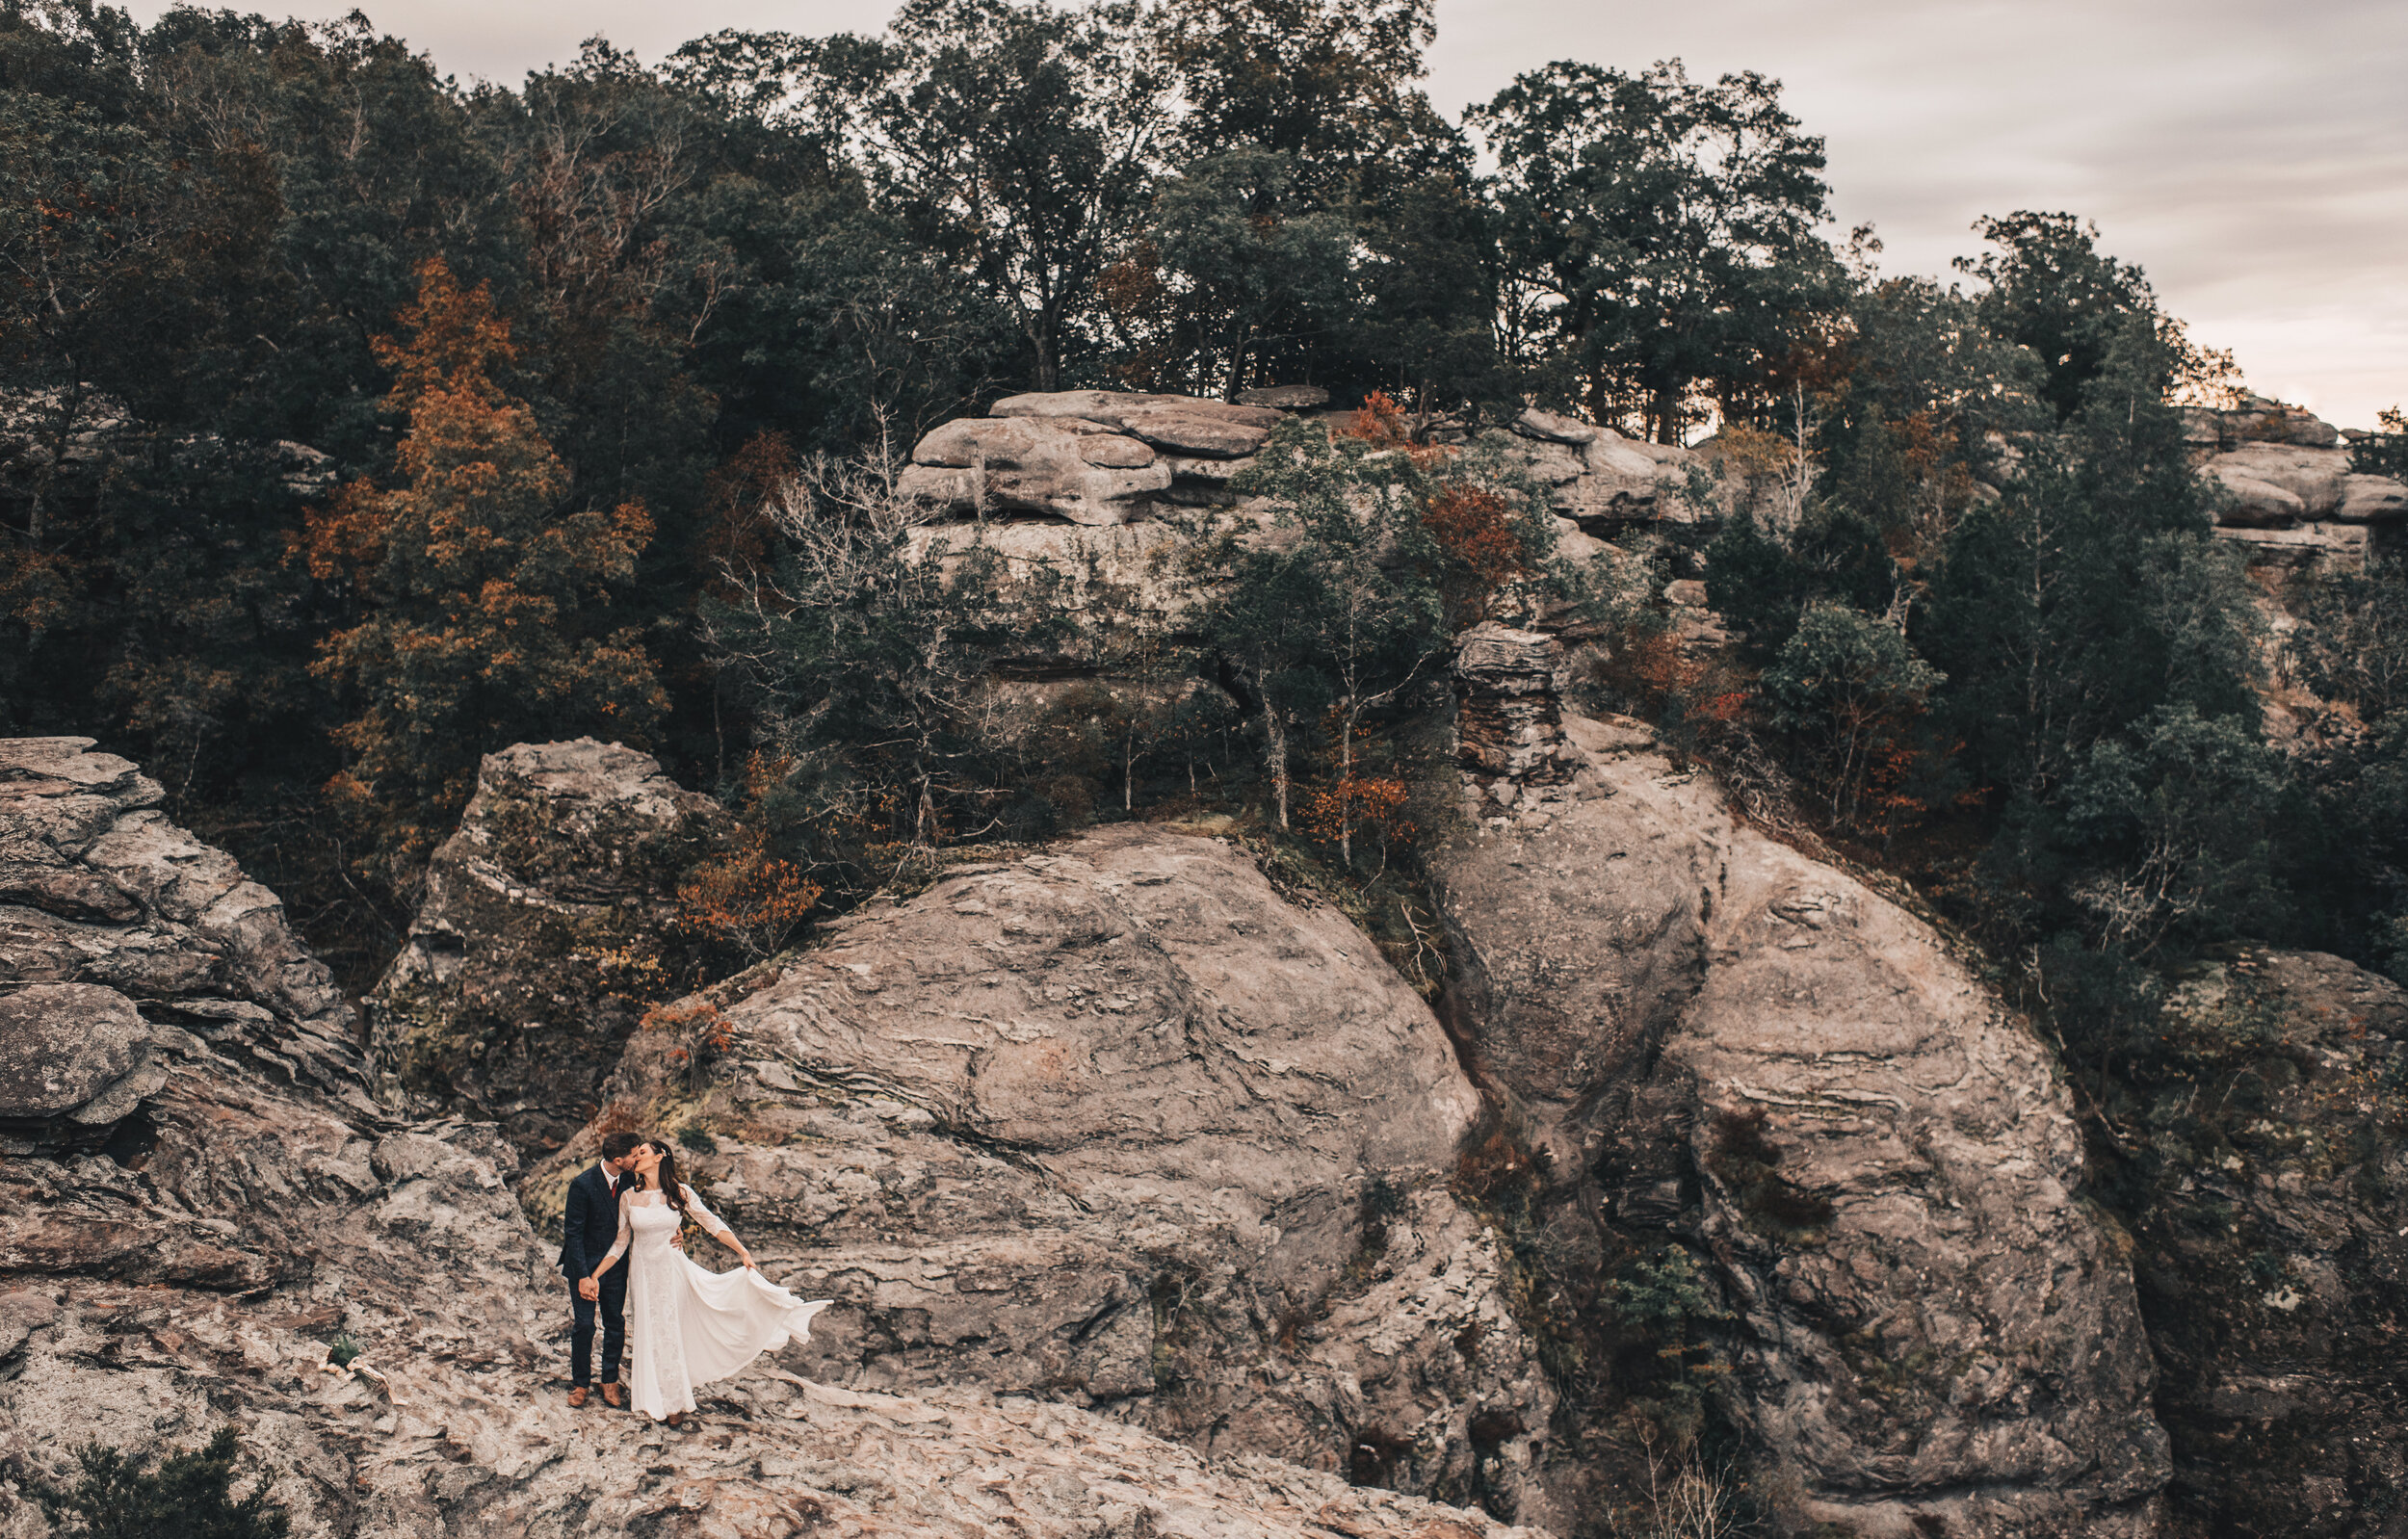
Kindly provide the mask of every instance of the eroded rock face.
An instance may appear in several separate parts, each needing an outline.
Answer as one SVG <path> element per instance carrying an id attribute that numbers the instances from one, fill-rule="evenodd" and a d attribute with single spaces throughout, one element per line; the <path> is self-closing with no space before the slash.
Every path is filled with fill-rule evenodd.
<path id="1" fill-rule="evenodd" d="M 0 742 L 0 848 L 11 900 L 0 908 L 0 999 L 11 1092 L 47 1109 L 97 1083 L 104 1099 L 122 1084 L 128 1000 L 161 1076 L 118 1119 L 101 1155 L 14 1144 L 0 1181 L 0 1454 L 12 1472 L 65 1475 L 74 1448 L 92 1441 L 132 1451 L 194 1447 L 231 1423 L 249 1450 L 242 1484 L 264 1473 L 302 1539 L 420 1539 L 429 1534 L 687 1535 L 768 1539 L 817 1531 L 955 1539 L 1009 1531 L 1058 1538 L 1354 1534 L 1373 1539 L 1544 1539 L 1469 1513 L 1256 1458 L 1215 1461 L 1083 1408 L 954 1389 L 906 1399 L 808 1383 L 773 1359 L 707 1391 L 695 1427 L 680 1434 L 564 1402 L 565 1291 L 510 1190 L 518 1156 L 491 1124 L 391 1122 L 366 1092 L 366 1068 L 323 969 L 300 952 L 268 895 L 157 815 L 158 787 L 80 739 Z M 394 1391 L 319 1369 L 336 1333 L 353 1336 Z M 34 1539 L 48 1528 L 13 1486 L 0 1485 L 0 1533 Z M 61 1043 L 61 1019 L 112 1022 L 107 1041 L 74 1050 Z M 74 914 L 23 903 L 30 893 Z"/>
<path id="2" fill-rule="evenodd" d="M 2168 1468 L 2165 1438 L 2149 1412 L 2150 1356 L 2117 1236 L 2079 1203 L 2082 1149 L 2049 1054 L 1925 926 L 1858 882 L 1735 822 L 1706 775 L 1676 770 L 1640 726 L 1565 717 L 1572 776 L 1484 796 L 1475 827 L 1433 861 L 1465 982 L 1456 1011 L 1478 1066 L 1519 1112 L 1564 1191 L 1553 1221 L 1567 1254 L 1611 1254 L 1613 1235 L 1676 1234 L 1711 1258 L 1735 1319 L 1727 1409 L 1805 1514 L 1861 1534 L 2151 1534 Z"/>
<path id="3" fill-rule="evenodd" d="M 678 956 L 673 897 L 679 879 L 725 842 L 730 820 L 713 799 L 679 789 L 649 754 L 583 738 L 571 743 L 519 744 L 485 757 L 460 827 L 437 851 L 428 872 L 425 899 L 403 950 L 367 1002 L 382 1069 L 445 1109 L 497 1122 L 521 1152 L 540 1157 L 573 1136 L 598 1106 L 599 1090 L 641 1012 L 629 998 L 643 991 L 627 969 Z"/>
<path id="4" fill-rule="evenodd" d="M 2403 1418 L 2399 1333 L 2408 1317 L 2408 1135 L 2401 1117 L 2403 1081 L 2408 1081 L 2408 992 L 2336 956 L 2254 949 L 2197 969 L 2176 991 L 2161 1057 L 2123 1071 L 2130 1100 L 2115 1120 L 2126 1134 L 2107 1149 L 2105 1191 L 2133 1228 L 2141 1304 L 2161 1369 L 2157 1402 L 2175 1442 L 2167 1533 L 2180 1539 L 2239 1533 L 2372 1539 L 2400 1531 L 2399 1493 L 2408 1489 L 2408 1418 Z"/>
<path id="5" fill-rule="evenodd" d="M 759 1251 L 839 1301 L 810 1350 L 814 1376 L 885 1391 L 968 1377 L 1000 1392 L 1071 1394 L 1216 1452 L 1260 1452 L 1400 1488 L 1517 1505 L 1553 1397 L 1501 1295 L 1498 1241 L 1441 1185 L 1479 1107 L 1430 1010 L 1343 915 L 1285 900 L 1243 852 L 1212 839 L 1128 825 L 1095 832 L 1018 861 L 960 868 L 910 902 L 849 916 L 817 948 L 729 988 L 721 1002 L 731 1062 L 705 1097 L 668 1070 L 656 1033 L 634 1039 L 622 1083 L 644 1125 L 701 1126 L 717 1143 L 702 1188 Z M 566 1161 L 530 1197 L 555 1208 Z"/>
<path id="6" fill-rule="evenodd" d="M 1228 483 L 1249 465 L 1284 414 L 1322 407 L 1328 395 L 1315 386 L 1246 392 L 1241 404 L 1189 396 L 1086 390 L 1012 396 L 997 403 L 988 418 L 950 421 L 922 437 L 897 488 L 940 518 L 990 519 L 1006 524 L 1033 518 L 1096 528 L 1147 524 L 1183 506 L 1231 504 Z M 1590 536 L 1609 535 L 1633 524 L 1686 523 L 1719 515 L 1728 496 L 1717 488 L 1701 503 L 1688 495 L 1691 471 L 1709 469 L 1706 459 L 1688 449 L 1634 442 L 1607 429 L 1532 408 L 1481 440 L 1517 460 L 1548 489 L 1553 509 Z"/>

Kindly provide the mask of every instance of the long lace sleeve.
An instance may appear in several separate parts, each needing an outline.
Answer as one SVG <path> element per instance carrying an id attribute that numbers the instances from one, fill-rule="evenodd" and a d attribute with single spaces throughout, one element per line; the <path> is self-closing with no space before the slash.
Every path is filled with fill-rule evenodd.
<path id="1" fill-rule="evenodd" d="M 734 1236 L 725 1224 L 708 1210 L 692 1187 L 681 1184 L 681 1190 L 689 1213 L 700 1227 L 722 1242 L 733 1247 L 735 1243 Z"/>
<path id="2" fill-rule="evenodd" d="M 591 1274 L 597 1278 L 607 1271 L 620 1260 L 630 1245 L 632 1233 L 627 1194 L 621 1193 L 618 1203 L 617 1229 L 614 1244 Z"/>

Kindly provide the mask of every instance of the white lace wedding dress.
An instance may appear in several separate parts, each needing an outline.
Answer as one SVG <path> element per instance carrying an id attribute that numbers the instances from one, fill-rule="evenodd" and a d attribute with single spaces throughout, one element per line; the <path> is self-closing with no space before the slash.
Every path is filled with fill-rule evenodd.
<path id="1" fill-rule="evenodd" d="M 597 1276 L 625 1256 L 629 1269 L 625 1309 L 631 1360 L 626 1381 L 632 1408 L 656 1420 L 695 1409 L 694 1386 L 734 1375 L 761 1353 L 784 1346 L 790 1339 L 808 1340 L 810 1319 L 829 1301 L 801 1301 L 750 1268 L 717 1274 L 702 1268 L 670 1244 L 682 1222 L 662 1192 L 634 1190 L 621 1193 L 616 1240 L 597 1270 Z M 726 1230 L 687 1186 L 681 1188 L 690 1213 L 706 1231 L 724 1239 Z"/>

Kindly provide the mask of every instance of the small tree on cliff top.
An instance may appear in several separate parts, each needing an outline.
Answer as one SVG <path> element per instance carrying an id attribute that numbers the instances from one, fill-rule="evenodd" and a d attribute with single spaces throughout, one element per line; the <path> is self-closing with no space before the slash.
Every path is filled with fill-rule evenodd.
<path id="1" fill-rule="evenodd" d="M 314 671 L 340 691 L 353 713 L 335 732 L 352 758 L 328 791 L 369 815 L 382 856 L 407 864 L 423 856 L 469 798 L 481 756 L 515 741 L 588 733 L 641 743 L 666 710 L 667 699 L 635 630 L 601 631 L 611 587 L 628 582 L 653 527 L 641 504 L 562 512 L 569 478 L 525 404 L 507 394 L 492 375 L 514 356 L 507 323 L 496 315 L 485 288 L 462 291 L 440 257 L 421 265 L 419 299 L 401 313 L 403 339 L 377 338 L 377 354 L 395 377 L 386 404 L 409 421 L 396 458 L 401 484 L 386 490 L 363 480 L 343 486 L 331 510 L 309 515 L 303 554 L 314 577 L 348 580 L 363 616 L 324 642 Z"/>
<path id="2" fill-rule="evenodd" d="M 1290 827 L 1295 738 L 1325 719 L 1333 737 L 1341 806 L 1354 807 L 1355 752 L 1365 719 L 1430 672 L 1458 621 L 1478 618 L 1500 585 L 1518 574 L 1538 574 L 1548 556 L 1546 529 L 1538 518 L 1513 516 L 1511 503 L 1486 481 L 1487 466 L 1404 444 L 1374 402 L 1349 430 L 1336 433 L 1302 418 L 1284 422 L 1232 489 L 1267 500 L 1272 527 L 1262 531 L 1242 520 L 1207 524 L 1194 550 L 1194 572 L 1212 595 L 1202 609 L 1205 634 L 1253 692 L 1265 734 L 1265 757 L 1280 825 Z M 1336 821 L 1337 839 L 1349 861 L 1356 818 L 1350 810 Z"/>

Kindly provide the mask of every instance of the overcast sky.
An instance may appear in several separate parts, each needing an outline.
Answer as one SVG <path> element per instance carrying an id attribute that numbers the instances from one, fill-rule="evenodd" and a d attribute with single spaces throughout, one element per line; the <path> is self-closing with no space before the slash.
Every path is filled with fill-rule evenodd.
<path id="1" fill-rule="evenodd" d="M 1841 223 L 1874 222 L 1886 246 L 1885 272 L 1939 274 L 1974 247 L 1973 218 L 2023 208 L 2076 211 L 2099 223 L 2107 250 L 2141 266 L 2203 345 L 2233 349 L 2252 388 L 2308 405 L 2343 427 L 2373 427 L 2375 410 L 2408 401 L 2408 0 L 1717 0 L 1690 7 L 1613 0 L 1440 0 L 1430 94 L 1451 115 L 1521 71 L 1562 57 L 1631 68 L 1679 56 L 1696 76 L 1752 67 L 1783 80 L 1791 111 L 1825 139 Z M 386 0 L 365 7 L 380 28 L 407 38 L 450 72 L 510 84 L 597 32 L 653 61 L 688 38 L 729 26 L 814 33 L 877 29 L 894 8 L 882 0 Z M 288 8 L 301 16 L 333 17 L 353 8 L 342 0 Z"/>

